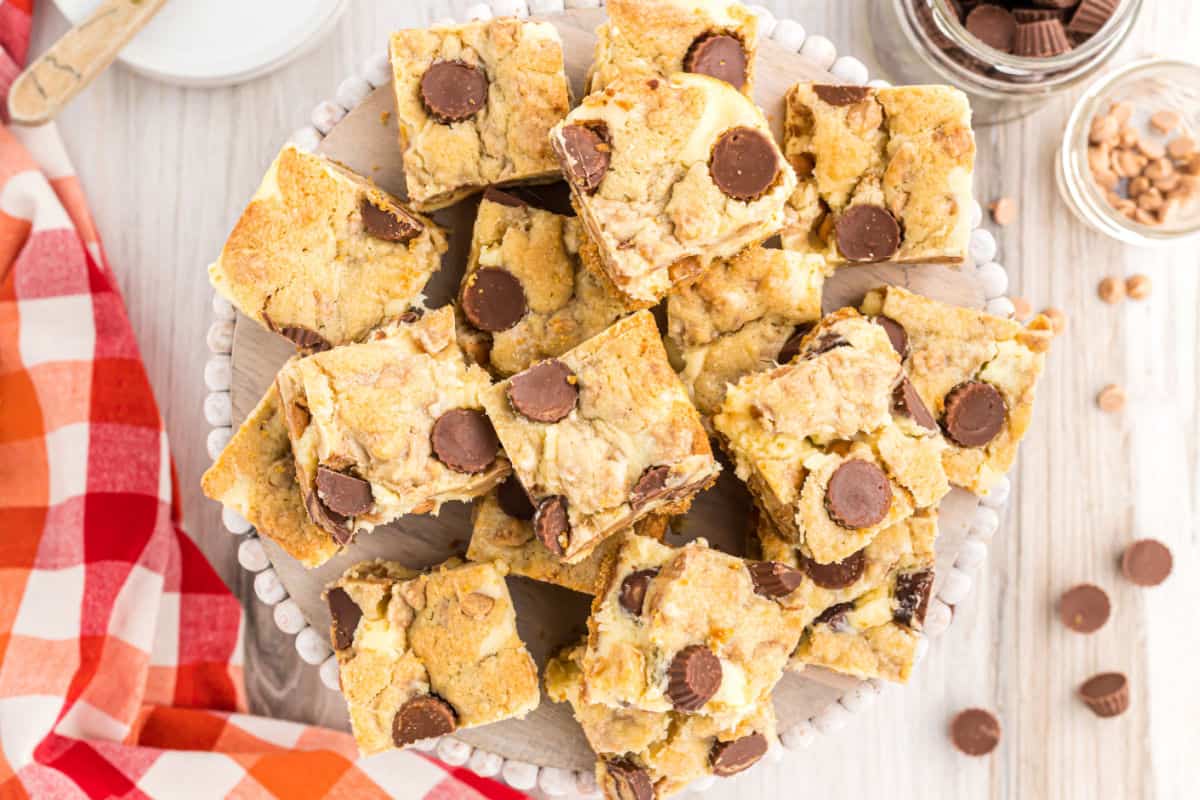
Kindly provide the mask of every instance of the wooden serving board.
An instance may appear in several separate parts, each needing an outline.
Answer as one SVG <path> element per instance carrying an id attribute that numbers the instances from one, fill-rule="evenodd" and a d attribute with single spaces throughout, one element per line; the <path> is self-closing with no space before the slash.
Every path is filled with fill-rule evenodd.
<path id="1" fill-rule="evenodd" d="M 353 563 L 376 558 L 396 560 L 414 567 L 430 566 L 465 551 L 470 535 L 470 508 L 463 504 L 449 504 L 438 517 L 413 515 L 358 539 L 344 553 L 317 570 L 306 570 L 266 538 L 262 541 L 284 586 L 316 630 L 328 631 L 329 616 L 319 593 Z M 513 720 L 455 734 L 472 746 L 509 758 L 544 766 L 589 770 L 595 760 L 568 706 L 545 702 L 524 720 Z M 383 188 L 403 197 L 404 183 L 392 92 L 389 86 L 376 91 L 328 134 L 320 151 L 373 178 Z M 982 308 L 984 298 L 973 269 L 956 270 L 935 265 L 915 267 L 873 266 L 842 269 L 825 285 L 825 312 L 858 303 L 866 291 L 884 283 L 898 284 L 941 301 Z M 575 641 L 584 633 L 590 598 L 556 587 L 513 576 L 509 582 L 517 610 L 519 629 L 540 667 L 556 648 Z M 727 467 L 718 484 L 698 498 L 693 509 L 668 539 L 675 545 L 702 536 L 716 547 L 737 554 L 743 554 L 750 504 L 748 492 Z M 232 394 L 235 421 L 244 419 L 270 385 L 282 363 L 294 353 L 292 344 L 239 316 L 234 338 Z M 784 94 L 799 80 L 837 80 L 797 54 L 764 39 L 759 52 L 756 99 L 765 110 L 778 136 L 782 134 Z M 860 682 L 819 668 L 799 674 L 788 674 L 775 692 L 780 732 L 817 714 Z M 442 306 L 455 297 L 468 255 L 477 201 L 468 201 L 433 215 L 451 234 L 449 252 L 426 292 L 432 306 Z M 559 29 L 576 98 L 580 96 L 595 39 L 593 31 L 603 20 L 603 10 L 577 10 L 547 18 Z M 978 501 L 970 494 L 956 489 L 942 503 L 938 544 L 939 569 L 953 564 Z"/>

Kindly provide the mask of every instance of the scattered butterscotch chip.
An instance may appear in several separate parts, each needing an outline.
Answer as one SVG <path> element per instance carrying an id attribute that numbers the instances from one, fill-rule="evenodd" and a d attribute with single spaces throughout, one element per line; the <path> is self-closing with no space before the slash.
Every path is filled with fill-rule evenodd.
<path id="1" fill-rule="evenodd" d="M 1185 135 L 1181 135 L 1170 141 L 1167 146 L 1167 154 L 1172 158 L 1176 160 L 1182 160 L 1187 158 L 1196 151 L 1196 144 L 1193 138 Z"/>
<path id="2" fill-rule="evenodd" d="M 1130 697 L 1127 677 L 1121 673 L 1101 673 L 1087 680 L 1079 689 L 1079 696 L 1088 707 L 1098 716 L 1105 718 L 1119 716 L 1129 709 Z"/>
<path id="3" fill-rule="evenodd" d="M 991 213 L 995 223 L 1001 226 L 1007 226 L 1011 224 L 1016 220 L 1018 209 L 1016 201 L 1010 197 L 1002 197 L 995 201 L 990 206 Z"/>
<path id="4" fill-rule="evenodd" d="M 1020 321 L 1024 321 L 1030 318 L 1032 314 L 1032 307 L 1029 301 L 1023 297 L 1015 296 L 1010 298 L 1014 308 L 1014 318 Z"/>
<path id="5" fill-rule="evenodd" d="M 1001 726 L 997 717 L 988 710 L 977 708 L 971 708 L 960 712 L 952 720 L 950 726 L 951 739 L 957 749 L 964 754 L 972 756 L 981 756 L 989 754 L 998 746 L 1001 736 Z"/>
<path id="6" fill-rule="evenodd" d="M 1122 125 L 1126 124 L 1130 119 L 1132 115 L 1132 104 L 1127 101 L 1121 101 L 1115 103 L 1110 107 L 1109 114 Z"/>
<path id="7" fill-rule="evenodd" d="M 1126 280 L 1125 289 L 1128 296 L 1135 300 L 1144 300 L 1150 295 L 1152 287 L 1152 282 L 1149 276 L 1142 274 L 1137 274 L 1130 277 Z"/>
<path id="8" fill-rule="evenodd" d="M 1101 300 L 1109 304 L 1117 304 L 1124 300 L 1125 296 L 1125 286 L 1123 282 L 1113 277 L 1105 277 L 1099 282 L 1097 292 Z"/>
<path id="9" fill-rule="evenodd" d="M 1111 615 L 1111 604 L 1107 593 L 1099 587 L 1091 584 L 1081 584 L 1070 589 L 1061 596 L 1059 603 L 1059 611 L 1060 619 L 1066 627 L 1076 632 L 1090 634 L 1102 628 Z"/>
<path id="10" fill-rule="evenodd" d="M 1056 307 L 1049 307 L 1040 312 L 1050 320 L 1051 324 L 1056 335 L 1061 335 L 1065 330 L 1067 326 L 1067 318 L 1065 312 Z"/>
<path id="11" fill-rule="evenodd" d="M 1124 409 L 1127 401 L 1127 397 L 1125 391 L 1119 386 L 1115 384 L 1110 384 L 1102 389 L 1097 396 L 1097 404 L 1100 409 L 1107 413 L 1118 413 Z"/>
<path id="12" fill-rule="evenodd" d="M 1163 543 L 1153 539 L 1141 539 L 1128 546 L 1123 553 L 1121 560 L 1121 571 L 1126 578 L 1138 586 L 1147 587 L 1158 586 L 1168 578 L 1173 568 L 1173 557 L 1169 548 Z"/>
<path id="13" fill-rule="evenodd" d="M 1169 110 L 1164 110 L 1154 113 L 1150 118 L 1150 124 L 1157 130 L 1164 134 L 1172 132 L 1179 125 L 1181 118 L 1177 112 Z"/>

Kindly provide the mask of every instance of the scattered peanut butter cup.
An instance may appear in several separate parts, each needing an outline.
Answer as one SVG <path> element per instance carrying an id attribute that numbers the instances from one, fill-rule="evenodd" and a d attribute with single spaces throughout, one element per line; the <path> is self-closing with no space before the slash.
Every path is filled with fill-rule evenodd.
<path id="1" fill-rule="evenodd" d="M 1098 33 L 1117 11 L 1121 0 L 1083 0 L 1075 10 L 1066 28 L 1067 34 L 1083 37 L 1089 37 Z"/>
<path id="2" fill-rule="evenodd" d="M 1028 23 L 1053 19 L 1063 19 L 1063 11 L 1060 9 L 1048 8 L 1036 8 L 1032 9 L 1014 9 L 1012 13 L 1018 24 Z"/>
<path id="3" fill-rule="evenodd" d="M 653 784 L 648 773 L 626 757 L 620 759 L 606 760 L 604 764 L 604 773 L 607 785 L 602 787 L 605 795 L 613 800 L 654 800 L 655 794 Z"/>
<path id="4" fill-rule="evenodd" d="M 1109 718 L 1123 714 L 1130 706 L 1130 695 L 1127 677 L 1122 673 L 1113 672 L 1097 674 L 1081 685 L 1078 691 L 1080 698 L 1098 717 Z"/>
<path id="5" fill-rule="evenodd" d="M 879 315 L 871 320 L 884 329 L 893 348 L 902 360 L 906 359 L 909 354 L 909 338 L 906 330 L 901 323 L 885 315 Z"/>
<path id="6" fill-rule="evenodd" d="M 371 236 L 386 241 L 400 243 L 411 241 L 421 233 L 424 227 L 418 219 L 398 210 L 381 208 L 364 197 L 360 209 L 364 228 Z"/>
<path id="7" fill-rule="evenodd" d="M 1064 625 L 1074 631 L 1081 633 L 1092 633 L 1102 628 L 1109 618 L 1111 611 L 1111 604 L 1107 593 L 1099 587 L 1091 584 L 1081 584 L 1070 589 L 1061 596 L 1059 603 L 1059 616 Z"/>
<path id="8" fill-rule="evenodd" d="M 897 577 L 895 590 L 897 606 L 893 613 L 893 621 L 915 630 L 920 630 L 923 626 L 935 578 L 935 574 L 932 568 L 915 572 L 903 573 Z"/>
<path id="9" fill-rule="evenodd" d="M 316 487 L 321 500 L 326 507 L 338 514 L 348 518 L 359 516 L 372 508 L 374 500 L 370 483 L 362 478 L 322 466 L 318 466 L 316 478 Z"/>
<path id="10" fill-rule="evenodd" d="M 533 525 L 535 533 L 549 551 L 557 555 L 563 555 L 569 543 L 570 527 L 566 499 L 560 495 L 543 499 L 538 505 L 533 518 Z"/>
<path id="11" fill-rule="evenodd" d="M 343 588 L 337 587 L 330 590 L 327 595 L 327 602 L 332 621 L 333 646 L 337 650 L 346 650 L 353 646 L 355 633 L 362 616 L 362 610 Z"/>
<path id="12" fill-rule="evenodd" d="M 773 141 L 765 134 L 757 129 L 746 127 L 738 127 L 727 131 L 720 136 L 713 148 L 709 169 L 713 181 L 722 192 L 733 199 L 749 202 L 757 199 L 767 192 L 775 182 L 780 172 L 779 158 Z"/>
<path id="13" fill-rule="evenodd" d="M 856 608 L 853 602 L 845 602 L 832 605 L 826 609 L 813 620 L 813 625 L 827 625 L 835 631 L 841 632 L 850 630 L 847 615 Z"/>
<path id="14" fill-rule="evenodd" d="M 959 751 L 970 756 L 984 756 L 995 750 L 1001 740 L 1001 725 L 996 716 L 989 711 L 978 708 L 963 710 L 953 718 L 950 727 L 951 740 Z"/>
<path id="15" fill-rule="evenodd" d="M 981 447 L 991 442 L 1003 429 L 1007 416 L 1007 407 L 1003 397 L 995 387 L 985 382 L 973 381 L 958 385 L 946 397 L 943 427 L 948 437 L 956 444 L 962 447 Z"/>
<path id="16" fill-rule="evenodd" d="M 476 474 L 484 471 L 495 462 L 500 444 L 493 426 L 484 413 L 478 409 L 456 408 L 441 415 L 434 424 L 431 435 L 431 442 L 434 453 L 438 460 L 454 471 L 469 474 Z"/>
<path id="17" fill-rule="evenodd" d="M 747 567 L 756 593 L 766 598 L 780 598 L 789 595 L 802 584 L 804 572 L 778 562 L 748 562 Z"/>
<path id="18" fill-rule="evenodd" d="M 527 298 L 520 280 L 506 269 L 495 267 L 485 267 L 475 271 L 468 279 L 461 295 L 461 308 L 470 323 L 479 330 L 491 333 L 501 332 L 512 328 L 523 319 L 528 310 Z"/>
<path id="19" fill-rule="evenodd" d="M 722 679 L 722 668 L 720 660 L 711 650 L 702 645 L 691 645 L 678 652 L 668 669 L 668 683 L 667 694 L 675 709 L 685 711 L 696 711 L 703 707 L 719 690 Z"/>
<path id="20" fill-rule="evenodd" d="M 337 513 L 328 508 L 319 496 L 318 492 L 313 491 L 305 493 L 304 500 L 306 510 L 311 521 L 317 526 L 329 534 L 336 543 L 343 546 L 352 541 L 354 533 L 346 516 Z"/>
<path id="21" fill-rule="evenodd" d="M 800 352 L 803 339 L 815 326 L 811 323 L 796 326 L 791 336 L 783 346 L 776 360 L 781 364 L 786 364 L 791 362 Z"/>
<path id="22" fill-rule="evenodd" d="M 1046 58 L 1066 53 L 1072 49 L 1072 45 L 1061 20 L 1057 19 L 1049 19 L 1018 25 L 1014 39 L 1012 52 L 1019 56 L 1038 58 Z"/>
<path id="23" fill-rule="evenodd" d="M 507 395 L 514 410 L 531 421 L 550 424 L 558 422 L 570 415 L 578 402 L 579 390 L 575 374 L 563 362 L 551 359 L 537 364 L 511 378 L 507 390 Z"/>
<path id="24" fill-rule="evenodd" d="M 311 353 L 323 352 L 331 349 L 331 344 L 320 334 L 310 329 L 300 326 L 286 326 L 275 330 L 278 334 L 291 341 L 301 350 Z"/>
<path id="25" fill-rule="evenodd" d="M 489 84 L 486 74 L 477 66 L 456 60 L 435 62 L 423 75 L 420 82 L 420 95 L 424 106 L 432 118 L 443 124 L 462 122 L 475 116 L 486 106 Z"/>
<path id="26" fill-rule="evenodd" d="M 629 502 L 635 513 L 651 502 L 667 495 L 666 483 L 670 475 L 670 467 L 663 465 L 647 468 L 631 491 Z"/>
<path id="27" fill-rule="evenodd" d="M 856 85 L 813 84 L 813 93 L 824 103 L 834 106 L 845 106 L 856 105 L 869 97 L 870 91 L 868 87 Z"/>
<path id="28" fill-rule="evenodd" d="M 1013 52 L 1018 26 L 1017 20 L 1009 9 L 993 4 L 983 4 L 977 6 L 968 13 L 965 22 L 967 31 L 986 45 L 1002 52 L 1009 53 Z"/>
<path id="29" fill-rule="evenodd" d="M 798 558 L 803 571 L 816 583 L 820 586 L 827 589 L 841 589 L 851 586 L 859 580 L 865 571 L 866 565 L 865 552 L 861 550 L 841 561 L 823 564 L 817 562 L 798 551 Z"/>
<path id="30" fill-rule="evenodd" d="M 412 698 L 402 705 L 393 721 L 393 742 L 398 747 L 405 747 L 419 741 L 444 736 L 454 732 L 457 727 L 456 712 L 446 701 L 433 695 L 423 695 Z"/>
<path id="31" fill-rule="evenodd" d="M 735 37 L 725 34 L 709 34 L 696 39 L 684 61 L 684 70 L 688 72 L 707 75 L 730 84 L 739 90 L 745 87 L 747 79 L 748 58 L 742 42 Z"/>
<path id="32" fill-rule="evenodd" d="M 619 593 L 618 601 L 622 608 L 635 616 L 640 616 L 643 610 L 646 592 L 651 582 L 659 573 L 659 569 L 648 569 L 633 572 L 626 576 L 621 585 Z"/>
<path id="33" fill-rule="evenodd" d="M 928 430 L 936 431 L 938 427 L 936 420 L 923 401 L 916 389 L 907 377 L 903 377 L 901 381 L 893 391 L 893 410 L 897 413 L 910 418 L 919 426 Z"/>
<path id="34" fill-rule="evenodd" d="M 893 495 L 891 484 L 883 470 L 876 464 L 860 459 L 851 459 L 837 467 L 830 479 L 825 494 L 825 506 L 832 520 L 841 527 L 849 529 L 861 529 L 877 525 L 885 519 L 891 506 Z"/>
<path id="35" fill-rule="evenodd" d="M 838 249 L 844 257 L 851 261 L 865 263 L 883 261 L 893 256 L 899 249 L 902 238 L 900 227 L 894 216 L 886 209 L 880 206 L 868 204 L 859 204 L 849 208 L 838 219 L 835 226 Z"/>
<path id="36" fill-rule="evenodd" d="M 1158 586 L 1168 578 L 1173 568 L 1173 557 L 1169 548 L 1161 542 L 1153 539 L 1141 539 L 1128 546 L 1122 555 L 1121 568 L 1123 575 L 1134 584 L 1144 587 Z"/>
<path id="37" fill-rule="evenodd" d="M 732 741 L 719 741 L 714 744 L 710 754 L 710 764 L 714 774 L 719 777 L 727 777 L 740 773 L 757 763 L 768 752 L 768 741 L 764 735 L 757 732 Z"/>
<path id="38" fill-rule="evenodd" d="M 526 521 L 532 520 L 536 510 L 524 487 L 515 475 L 511 475 L 499 485 L 497 492 L 497 500 L 504 513 L 513 518 Z"/>
<path id="39" fill-rule="evenodd" d="M 609 169 L 611 163 L 612 149 L 607 128 L 601 122 L 589 125 L 573 124 L 562 129 L 560 141 L 556 139 L 555 143 L 563 170 L 570 182 L 584 192 L 591 193 L 598 189 Z"/>

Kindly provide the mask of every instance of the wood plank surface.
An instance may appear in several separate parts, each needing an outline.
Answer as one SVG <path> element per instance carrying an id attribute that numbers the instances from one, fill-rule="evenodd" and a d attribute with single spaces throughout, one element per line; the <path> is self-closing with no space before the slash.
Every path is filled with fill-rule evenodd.
<path id="1" fill-rule="evenodd" d="M 997 232 L 1016 295 L 1067 310 L 1071 329 L 1056 344 L 1019 470 L 1012 503 L 973 593 L 907 688 L 889 688 L 874 708 L 860 714 L 840 733 L 710 790 L 716 800 L 753 800 L 819 793 L 829 797 L 942 798 L 1191 798 L 1197 793 L 1196 721 L 1200 716 L 1200 686 L 1193 674 L 1200 657 L 1200 629 L 1192 620 L 1200 599 L 1200 317 L 1200 256 L 1194 241 L 1152 251 L 1132 249 L 1103 239 L 1077 223 L 1054 189 L 1052 158 L 1076 90 L 1022 122 L 980 130 L 979 197 L 1013 195 L 1022 207 L 1017 223 Z M 387 3 L 359 0 L 323 45 L 279 73 L 240 87 L 207 91 L 170 88 L 114 67 L 67 109 L 60 123 L 118 277 L 169 431 L 181 481 L 186 526 L 247 606 L 246 678 L 253 711 L 293 719 L 337 720 L 341 699 L 324 689 L 253 595 L 252 580 L 236 564 L 237 539 L 221 529 L 218 508 L 199 495 L 198 478 L 208 463 L 202 410 L 204 337 L 211 319 L 205 264 L 217 250 L 282 140 L 367 57 L 384 49 L 386 31 L 463 12 L 469 0 Z M 764 0 L 780 16 L 790 16 L 874 67 L 869 11 L 875 0 Z M 1200 12 L 1194 3 L 1150 3 L 1119 62 L 1152 53 L 1193 59 Z M 1136 590 L 1121 581 L 1114 558 L 1134 536 L 1154 536 L 1170 543 L 1176 555 L 1176 577 L 1155 591 Z M 1102 584 L 1113 596 L 1114 619 L 1093 637 L 1071 634 L 1054 621 L 1054 600 L 1063 589 L 1084 579 Z M 991 758 L 966 760 L 947 744 L 944 727 L 955 711 L 970 704 L 994 708 L 1004 723 L 1004 741 Z M 1071 695 L 1090 673 L 1112 667 L 1130 673 L 1134 707 L 1117 720 L 1095 720 Z M 1149 301 L 1110 308 L 1094 297 L 1101 276 L 1150 274 L 1156 287 Z M 32 53 L 43 50 L 69 26 L 47 3 L 39 3 Z M 1131 394 L 1126 414 L 1105 416 L 1093 406 L 1096 391 L 1115 381 Z"/>

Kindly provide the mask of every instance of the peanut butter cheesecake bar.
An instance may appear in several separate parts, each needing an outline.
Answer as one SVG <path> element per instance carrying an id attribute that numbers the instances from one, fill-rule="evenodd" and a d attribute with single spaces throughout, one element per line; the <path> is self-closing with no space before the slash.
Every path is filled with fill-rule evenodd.
<path id="1" fill-rule="evenodd" d="M 582 219 L 597 246 L 605 273 L 631 302 L 652 306 L 677 284 L 695 278 L 717 259 L 732 257 L 746 247 L 769 238 L 784 227 L 784 208 L 795 187 L 795 176 L 781 154 L 762 111 L 729 84 L 704 75 L 680 73 L 667 78 L 625 78 L 586 98 L 551 134 L 554 147 L 571 187 Z"/>
<path id="2" fill-rule="evenodd" d="M 951 483 L 985 496 L 998 479 L 1010 470 L 1031 420 L 1036 389 L 1054 333 L 1050 320 L 1040 315 L 1027 325 L 965 308 L 949 306 L 894 286 L 869 292 L 862 307 L 864 313 L 886 320 L 902 345 L 906 369 L 917 395 L 939 423 L 948 443 L 943 460 Z"/>
<path id="3" fill-rule="evenodd" d="M 549 130 L 568 114 L 570 98 L 559 34 L 552 24 L 502 18 L 459 25 L 397 31 L 392 37 L 390 50 L 408 196 L 416 208 L 429 211 L 447 207 L 491 185 L 558 180 L 559 169 L 548 141 Z"/>
<path id="4" fill-rule="evenodd" d="M 343 545 L 358 531 L 366 532 L 410 513 L 434 513 L 448 500 L 472 500 L 498 483 L 510 472 L 493 428 L 482 410 L 481 399 L 491 380 L 479 366 L 468 366 L 456 343 L 453 310 L 448 307 L 436 311 L 417 313 L 375 333 L 367 341 L 288 362 L 277 376 L 302 496 L 311 519 Z"/>
<path id="5" fill-rule="evenodd" d="M 353 567 L 324 593 L 332 618 L 331 639 L 339 663 L 341 688 L 348 705 L 354 736 L 362 753 L 370 754 L 510 718 L 521 718 L 537 707 L 540 700 L 537 667 L 518 634 L 514 607 L 505 582 L 502 564 L 464 564 L 454 559 L 426 572 L 418 572 L 392 562 L 366 562 Z"/>
<path id="6" fill-rule="evenodd" d="M 789 224 L 783 238 L 786 248 L 822 253 L 838 264 L 887 261 L 906 263 L 934 262 L 959 263 L 965 259 L 969 240 L 975 148 L 969 102 L 961 91 L 947 86 L 917 86 L 882 88 L 799 83 L 786 96 L 785 153 L 800 182 L 788 205 Z"/>
<path id="7" fill-rule="evenodd" d="M 588 77 L 588 92 L 600 91 L 620 79 L 630 75 L 665 78 L 680 72 L 704 74 L 726 82 L 747 95 L 751 94 L 758 37 L 758 18 L 743 4 L 726 0 L 610 0 L 607 4 L 608 21 L 598 28 L 595 58 Z"/>
<path id="8" fill-rule="evenodd" d="M 322 156 L 305 153 L 289 145 L 281 151 L 228 239 L 218 260 L 208 268 L 213 287 L 242 313 L 294 342 L 300 349 L 319 350 L 357 340 L 384 321 L 399 316 L 415 303 L 448 249 L 444 232 L 429 220 L 412 212 L 369 180 Z"/>
<path id="9" fill-rule="evenodd" d="M 714 482 L 719 471 L 706 432 L 679 379 L 671 367 L 651 313 L 640 310 L 556 359 L 542 361 L 479 395 L 517 476 L 535 503 L 534 532 L 545 547 L 567 564 L 578 564 L 604 539 L 632 525 L 646 515 L 683 513 L 694 495 Z"/>

